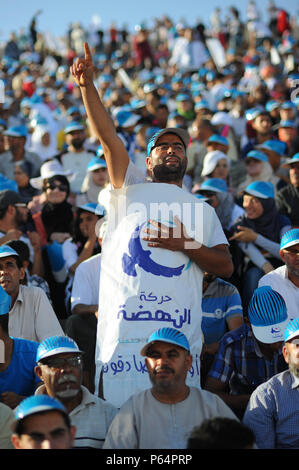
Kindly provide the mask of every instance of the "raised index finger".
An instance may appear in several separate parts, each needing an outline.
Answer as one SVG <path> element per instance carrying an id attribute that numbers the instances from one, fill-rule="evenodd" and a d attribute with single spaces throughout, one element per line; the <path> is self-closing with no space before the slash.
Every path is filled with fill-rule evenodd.
<path id="1" fill-rule="evenodd" d="M 90 51 L 89 46 L 87 42 L 85 42 L 84 45 L 85 56 L 85 60 L 89 63 L 92 63 L 92 56 Z"/>

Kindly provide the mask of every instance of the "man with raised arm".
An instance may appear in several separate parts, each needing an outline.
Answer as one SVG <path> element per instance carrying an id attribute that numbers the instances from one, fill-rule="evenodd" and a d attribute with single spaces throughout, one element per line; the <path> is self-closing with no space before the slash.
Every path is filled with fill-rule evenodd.
<path id="1" fill-rule="evenodd" d="M 77 59 L 71 68 L 72 74 L 81 91 L 84 104 L 91 125 L 102 145 L 112 186 L 107 233 L 103 249 L 101 285 L 99 303 L 97 371 L 103 366 L 104 397 L 119 406 L 132 394 L 149 386 L 149 380 L 138 353 L 140 344 L 144 343 L 152 330 L 160 327 L 162 323 L 182 329 L 190 341 L 194 360 L 189 379 L 199 387 L 199 360 L 201 348 L 201 304 L 203 271 L 208 271 L 222 277 L 229 277 L 233 269 L 226 238 L 213 208 L 197 199 L 181 187 L 187 164 L 186 150 L 189 140 L 188 132 L 178 128 L 163 129 L 156 133 L 148 143 L 146 164 L 152 180 L 150 185 L 130 160 L 123 143 L 117 135 L 113 122 L 103 105 L 93 82 L 94 68 L 89 48 L 85 43 L 85 57 Z"/>

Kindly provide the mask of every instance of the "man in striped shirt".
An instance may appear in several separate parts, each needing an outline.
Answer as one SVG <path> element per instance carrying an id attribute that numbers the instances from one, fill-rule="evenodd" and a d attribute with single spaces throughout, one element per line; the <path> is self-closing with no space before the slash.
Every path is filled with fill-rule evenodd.
<path id="1" fill-rule="evenodd" d="M 276 374 L 286 369 L 286 365 L 282 354 L 283 332 L 288 320 L 285 302 L 281 295 L 268 286 L 257 288 L 249 304 L 248 313 L 249 323 L 247 322 L 235 330 L 227 333 L 223 337 L 206 381 L 205 389 L 220 396 L 239 418 L 243 416 L 250 397 L 255 388 Z"/>
<path id="2" fill-rule="evenodd" d="M 295 319 L 290 321 L 284 333 L 285 341 L 283 349 L 283 353 L 285 360 L 288 365 L 288 370 L 277 374 L 265 383 L 260 385 L 254 392 L 251 397 L 244 418 L 244 423 L 255 433 L 257 448 L 270 449 L 268 448 L 299 449 L 299 402 L 298 398 L 299 378 L 299 319 Z"/>

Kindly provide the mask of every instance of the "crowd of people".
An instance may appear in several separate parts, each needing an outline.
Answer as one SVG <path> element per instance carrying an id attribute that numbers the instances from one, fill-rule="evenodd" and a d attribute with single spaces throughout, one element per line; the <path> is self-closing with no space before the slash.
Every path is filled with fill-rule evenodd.
<path id="1" fill-rule="evenodd" d="M 38 29 L 38 11 L 25 32 L 13 33 L 1 51 L 0 74 L 5 96 L 0 105 L 0 448 L 192 449 L 197 448 L 299 448 L 298 402 L 299 370 L 299 96 L 299 24 L 291 13 L 269 1 L 265 22 L 254 0 L 249 0 L 244 20 L 236 6 L 223 13 L 219 7 L 212 12 L 209 25 L 175 23 L 168 17 L 156 18 L 153 28 L 141 23 L 131 32 L 112 23 L 105 31 L 98 27 L 88 30 L 78 23 L 72 24 L 58 49 Z"/>

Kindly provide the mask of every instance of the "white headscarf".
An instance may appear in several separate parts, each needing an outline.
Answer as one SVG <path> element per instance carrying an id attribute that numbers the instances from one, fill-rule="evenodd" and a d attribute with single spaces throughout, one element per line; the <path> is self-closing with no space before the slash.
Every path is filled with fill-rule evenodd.
<path id="1" fill-rule="evenodd" d="M 36 153 L 40 157 L 42 161 L 49 159 L 55 156 L 58 152 L 56 143 L 51 135 L 48 125 L 37 125 L 34 130 L 31 137 L 31 144 L 29 150 Z M 50 143 L 48 146 L 44 146 L 42 142 L 42 137 L 47 133 L 49 133 L 50 139 Z"/>

